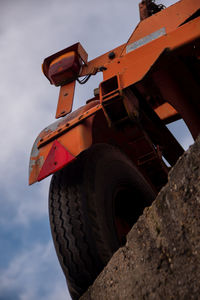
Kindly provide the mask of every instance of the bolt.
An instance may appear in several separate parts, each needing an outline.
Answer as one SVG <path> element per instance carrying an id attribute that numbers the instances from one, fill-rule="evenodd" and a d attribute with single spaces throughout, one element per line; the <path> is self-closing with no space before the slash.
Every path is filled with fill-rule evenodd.
<path id="1" fill-rule="evenodd" d="M 101 71 L 107 70 L 107 68 L 103 66 L 102 66 L 98 69 Z"/>
<path id="2" fill-rule="evenodd" d="M 95 88 L 94 91 L 94 96 L 98 96 L 99 94 L 99 88 Z"/>
<path id="3" fill-rule="evenodd" d="M 108 55 L 109 59 L 114 59 L 115 57 L 115 53 L 114 52 L 110 52 Z"/>

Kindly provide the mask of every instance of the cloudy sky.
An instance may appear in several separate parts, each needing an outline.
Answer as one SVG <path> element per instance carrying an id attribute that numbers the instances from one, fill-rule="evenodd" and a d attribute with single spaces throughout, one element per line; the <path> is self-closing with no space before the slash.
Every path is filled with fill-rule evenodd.
<path id="1" fill-rule="evenodd" d="M 103 0 L 99 1 L 89 0 L 0 0 L 1 17 L 0 22 L 0 103 L 1 107 L 0 130 L 1 141 L 0 160 L 1 171 L 0 178 L 0 300 L 53 300 L 57 299 L 64 300 L 70 299 L 66 286 L 64 277 L 57 260 L 51 238 L 48 217 L 48 196 L 49 178 L 30 187 L 28 185 L 28 170 L 29 156 L 33 142 L 42 129 L 54 121 L 54 117 L 59 89 L 49 85 L 46 78 L 41 73 L 41 64 L 44 58 L 70 45 L 80 41 L 91 59 L 125 42 L 129 36 L 139 20 L 138 7 L 139 0 Z M 92 94 L 93 90 L 101 79 L 100 74 L 85 86 L 77 86 L 74 109 L 83 104 Z M 186 149 L 192 140 L 180 121 L 173 129 L 176 135 Z M 161 1 L 168 6 L 176 1 L 169 1 Z"/>

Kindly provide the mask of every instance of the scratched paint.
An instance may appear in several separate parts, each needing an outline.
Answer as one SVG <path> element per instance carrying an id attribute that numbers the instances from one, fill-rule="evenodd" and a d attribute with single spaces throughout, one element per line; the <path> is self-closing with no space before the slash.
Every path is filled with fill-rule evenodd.
<path id="1" fill-rule="evenodd" d="M 63 125 L 65 130 L 67 124 L 69 124 L 70 125 L 66 128 L 68 129 L 72 128 L 69 126 L 75 126 L 79 124 L 82 119 L 80 119 L 81 115 L 82 117 L 85 111 L 86 117 L 88 117 L 92 114 L 96 113 L 100 108 L 99 109 L 99 104 L 96 103 L 100 101 L 94 101 L 93 103 L 89 103 L 86 105 L 81 107 L 75 111 L 70 114 L 51 124 L 42 131 L 41 132 L 36 139 L 32 148 L 29 166 L 29 177 L 31 184 L 34 182 L 37 177 L 38 172 L 41 168 L 45 160 L 45 154 L 44 157 L 41 153 L 40 148 L 41 147 L 42 149 L 44 141 L 47 145 L 49 142 L 49 137 L 55 139 L 57 135 L 58 134 L 59 134 L 62 129 Z"/>
<path id="2" fill-rule="evenodd" d="M 84 108 L 85 110 L 85 106 L 83 106 L 81 107 L 75 111 L 66 116 L 59 120 L 54 122 L 44 129 L 44 132 L 47 133 L 52 132 L 56 130 L 61 126 L 68 122 L 69 122 L 79 115 L 83 109 Z"/>
<path id="3" fill-rule="evenodd" d="M 29 166 L 29 177 L 35 165 L 35 161 L 36 160 L 30 159 Z"/>
<path id="4" fill-rule="evenodd" d="M 33 145 L 31 153 L 31 157 L 34 158 L 32 157 L 37 157 L 39 153 L 39 151 L 37 145 L 41 137 L 40 138 L 40 134 L 36 139 Z"/>
<path id="5" fill-rule="evenodd" d="M 51 124 L 43 130 L 40 134 L 40 139 L 37 145 L 39 149 L 45 143 L 54 138 L 59 134 L 62 133 L 62 134 L 67 131 L 70 130 L 71 126 L 76 126 L 82 120 L 83 116 L 88 117 L 95 112 L 100 109 L 99 105 L 99 101 L 94 101 L 86 105 L 81 107 L 75 111 L 55 122 Z"/>
<path id="6" fill-rule="evenodd" d="M 30 158 L 29 167 L 29 177 L 35 165 L 36 166 L 41 166 L 43 163 L 44 159 L 45 158 L 41 157 L 38 159 L 39 154 L 39 150 L 37 146 L 38 143 L 41 138 L 41 135 L 43 131 L 42 131 L 36 139 L 33 145 Z"/>

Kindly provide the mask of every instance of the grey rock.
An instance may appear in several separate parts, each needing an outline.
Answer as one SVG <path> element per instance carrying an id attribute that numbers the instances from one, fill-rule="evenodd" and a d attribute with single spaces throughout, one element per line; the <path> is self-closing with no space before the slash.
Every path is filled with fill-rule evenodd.
<path id="1" fill-rule="evenodd" d="M 178 161 L 172 170 L 170 171 L 168 184 L 161 190 L 151 207 L 146 208 L 142 215 L 127 236 L 127 243 L 115 253 L 107 265 L 89 289 L 80 299 L 83 300 L 130 300 L 134 299 L 138 300 L 153 299 L 179 299 L 183 300 L 194 299 L 200 299 L 200 136 L 195 143 L 189 149 Z"/>

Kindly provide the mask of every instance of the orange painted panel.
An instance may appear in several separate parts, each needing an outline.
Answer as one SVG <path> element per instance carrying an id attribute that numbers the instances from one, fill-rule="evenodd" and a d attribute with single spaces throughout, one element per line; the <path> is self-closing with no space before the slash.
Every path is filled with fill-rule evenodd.
<path id="1" fill-rule="evenodd" d="M 133 32 L 129 40 L 128 39 L 128 44 L 130 44 L 164 27 L 166 31 L 166 33 L 169 33 L 174 30 L 179 26 L 194 13 L 200 8 L 200 4 L 199 0 L 181 0 L 183 1 L 179 1 L 173 5 L 148 18 L 141 21 Z M 124 48 L 123 55 L 124 55 L 126 51 Z"/>
<path id="2" fill-rule="evenodd" d="M 155 40 L 130 52 L 124 56 L 117 60 L 115 60 L 111 65 L 106 65 L 107 69 L 103 73 L 105 81 L 119 73 L 122 88 L 125 88 L 143 79 L 144 77 L 165 49 L 174 50 L 200 38 L 200 17 L 178 28 L 174 31 Z"/>
<path id="3" fill-rule="evenodd" d="M 71 112 L 72 108 L 74 95 L 75 85 L 76 81 L 74 81 L 62 86 L 61 85 L 59 96 L 57 108 L 56 114 L 56 118 L 59 118 L 64 116 Z"/>
<path id="4" fill-rule="evenodd" d="M 178 114 L 176 110 L 168 103 L 165 103 L 161 105 L 155 109 L 155 111 L 160 118 L 160 119 L 164 120 L 168 119 L 172 117 L 174 117 Z"/>
<path id="5" fill-rule="evenodd" d="M 58 137 L 57 136 L 57 141 L 65 148 L 74 156 L 77 156 L 81 152 L 91 146 L 92 142 L 92 133 L 91 129 L 93 117 L 92 115 L 91 117 L 87 119 L 82 123 L 78 124 L 79 125 L 70 129 L 71 130 Z M 37 146 L 41 137 L 40 135 L 36 140 L 35 144 L 34 144 L 30 160 L 29 177 L 29 184 L 32 184 L 37 181 L 38 177 L 43 165 L 46 160 L 50 150 L 55 140 L 54 139 L 46 144 L 39 148 Z"/>

